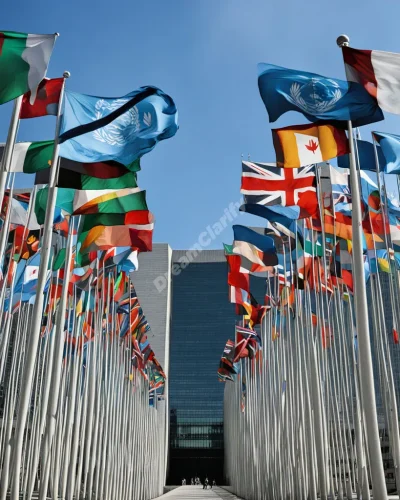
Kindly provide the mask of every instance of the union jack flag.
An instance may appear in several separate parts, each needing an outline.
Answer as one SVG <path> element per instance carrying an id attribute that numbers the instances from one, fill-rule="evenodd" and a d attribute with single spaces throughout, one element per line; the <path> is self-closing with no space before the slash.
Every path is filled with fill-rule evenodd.
<path id="1" fill-rule="evenodd" d="M 302 217 L 307 217 L 313 214 L 317 211 L 318 205 L 316 186 L 315 165 L 311 165 L 301 168 L 293 169 L 277 168 L 274 164 L 247 162 L 242 162 L 242 172 L 241 193 L 245 195 L 245 203 L 254 204 L 291 206 L 296 205 L 300 207 Z"/>

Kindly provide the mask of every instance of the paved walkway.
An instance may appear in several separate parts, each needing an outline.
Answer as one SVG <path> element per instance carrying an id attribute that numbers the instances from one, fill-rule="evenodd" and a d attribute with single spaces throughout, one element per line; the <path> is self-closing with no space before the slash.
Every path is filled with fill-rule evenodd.
<path id="1" fill-rule="evenodd" d="M 227 500 L 240 500 L 238 497 L 219 487 L 215 487 L 212 489 L 203 490 L 203 486 L 181 486 L 167 493 L 155 500 L 212 500 L 212 499 L 216 500 L 220 499 Z"/>

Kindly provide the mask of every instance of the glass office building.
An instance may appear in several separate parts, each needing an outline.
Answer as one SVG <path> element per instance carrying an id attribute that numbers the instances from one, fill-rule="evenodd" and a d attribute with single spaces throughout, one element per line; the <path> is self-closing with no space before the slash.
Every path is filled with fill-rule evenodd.
<path id="1" fill-rule="evenodd" d="M 227 265 L 223 250 L 207 250 L 198 254 L 194 260 L 183 269 L 177 265 L 188 252 L 182 251 L 174 251 L 172 269 L 172 315 L 170 343 L 170 368 L 169 391 L 170 425 L 170 444 L 168 484 L 179 484 L 184 476 L 187 482 L 197 475 L 202 479 L 207 475 L 211 482 L 214 478 L 219 484 L 223 483 L 224 444 L 223 439 L 223 398 L 224 384 L 218 381 L 217 372 L 221 355 L 227 338 L 234 339 L 234 328 L 236 317 L 233 305 L 228 302 Z M 264 290 L 264 280 L 257 280 L 252 288 L 259 300 L 263 300 Z"/>
<path id="2" fill-rule="evenodd" d="M 131 275 L 142 307 L 151 327 L 149 339 L 155 353 L 167 372 L 166 407 L 169 427 L 168 448 L 168 461 L 167 484 L 180 484 L 183 477 L 188 481 L 197 474 L 202 480 L 206 474 L 210 480 L 215 479 L 219 485 L 223 483 L 224 450 L 223 427 L 223 400 L 224 384 L 218 381 L 217 372 L 221 355 L 228 337 L 234 340 L 235 308 L 228 300 L 227 265 L 223 250 L 183 251 L 172 251 L 167 244 L 153 244 L 153 252 L 141 255 L 139 270 Z M 252 293 L 261 304 L 264 300 L 265 280 L 253 278 L 251 285 Z"/>

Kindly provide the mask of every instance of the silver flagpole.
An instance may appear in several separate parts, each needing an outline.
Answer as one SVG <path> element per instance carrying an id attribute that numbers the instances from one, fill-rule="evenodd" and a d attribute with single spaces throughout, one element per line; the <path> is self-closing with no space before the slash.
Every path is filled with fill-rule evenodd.
<path id="1" fill-rule="evenodd" d="M 378 422 L 376 408 L 376 402 L 371 351 L 367 302 L 366 287 L 364 276 L 362 237 L 362 221 L 360 193 L 354 146 L 352 122 L 348 120 L 348 136 L 350 148 L 350 179 L 352 195 L 352 224 L 353 246 L 353 261 L 355 292 L 357 299 L 355 303 L 356 323 L 358 337 L 360 377 L 366 426 L 366 435 L 371 466 L 372 489 L 374 498 L 382 500 L 387 499 L 387 493 L 380 444 Z M 349 37 L 342 35 L 337 38 L 337 43 L 340 48 L 349 45 Z"/>
<path id="2" fill-rule="evenodd" d="M 14 100 L 14 106 L 7 138 L 3 154 L 0 171 L 0 208 L 2 205 L 6 185 L 7 175 L 10 169 L 10 166 L 19 126 L 19 117 L 23 98 L 23 94 Z M 2 257 L 0 254 L 0 258 Z"/>
<path id="3" fill-rule="evenodd" d="M 46 424 L 43 437 L 43 445 L 44 447 L 42 451 L 44 468 L 41 480 L 39 498 L 46 498 L 50 469 L 50 459 L 52 442 L 55 430 L 57 413 L 57 406 L 59 395 L 62 372 L 62 360 L 64 345 L 64 335 L 65 313 L 67 305 L 69 275 L 72 257 L 72 240 L 73 220 L 70 221 L 68 236 L 66 247 L 66 252 L 64 268 L 65 276 L 60 301 L 57 312 L 53 343 L 54 343 L 52 354 L 53 359 L 51 369 L 49 398 L 47 404 Z"/>
<path id="4" fill-rule="evenodd" d="M 63 85 L 61 90 L 57 117 L 52 166 L 50 170 L 50 176 L 48 200 L 44 228 L 41 251 L 41 259 L 39 271 L 36 298 L 32 318 L 32 326 L 27 347 L 27 351 L 22 378 L 22 382 L 15 434 L 13 441 L 13 453 L 14 475 L 12 485 L 11 500 L 19 500 L 20 479 L 20 475 L 22 451 L 25 428 L 28 415 L 29 405 L 32 387 L 37 350 L 40 337 L 40 332 L 44 299 L 44 288 L 46 283 L 48 262 L 50 257 L 52 232 L 53 223 L 57 192 L 56 184 L 58 172 L 59 138 L 61 123 L 62 106 L 65 86 L 65 79 L 71 75 L 65 71 Z"/>

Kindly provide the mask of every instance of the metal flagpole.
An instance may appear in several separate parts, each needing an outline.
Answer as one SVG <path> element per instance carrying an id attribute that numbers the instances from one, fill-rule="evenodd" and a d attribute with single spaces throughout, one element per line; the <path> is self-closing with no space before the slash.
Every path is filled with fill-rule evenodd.
<path id="1" fill-rule="evenodd" d="M 4 195 L 7 177 L 7 175 L 10 169 L 11 160 L 18 131 L 20 110 L 22 105 L 23 95 L 21 95 L 14 100 L 14 106 L 7 138 L 6 143 L 4 148 L 0 171 L 0 208 L 2 205 Z"/>
<path id="2" fill-rule="evenodd" d="M 372 361 L 370 339 L 367 303 L 366 286 L 364 276 L 362 237 L 362 221 L 360 193 L 354 146 L 352 123 L 349 119 L 348 124 L 348 136 L 350 148 L 350 178 L 352 197 L 352 224 L 353 246 L 353 261 L 355 292 L 357 299 L 355 305 L 357 332 L 358 336 L 360 376 L 366 426 L 366 435 L 371 465 L 372 490 L 374 498 L 385 500 L 387 493 L 380 444 L 378 422 L 376 410 L 376 402 Z M 337 43 L 340 48 L 349 45 L 349 37 L 341 34 L 337 39 Z"/>
<path id="3" fill-rule="evenodd" d="M 43 437 L 44 446 L 42 452 L 44 468 L 41 479 L 39 498 L 45 498 L 48 484 L 50 469 L 50 459 L 52 442 L 55 430 L 56 422 L 57 409 L 62 371 L 62 360 L 64 345 L 64 333 L 65 313 L 68 295 L 68 290 L 69 274 L 72 258 L 72 240 L 73 222 L 70 221 L 67 243 L 66 244 L 66 252 L 64 268 L 65 276 L 56 318 L 56 324 L 54 328 L 53 350 L 52 353 L 53 358 L 51 370 L 49 374 L 50 382 L 50 387 L 49 398 L 47 402 L 47 407 L 46 424 Z"/>
<path id="4" fill-rule="evenodd" d="M 13 455 L 14 473 L 11 496 L 11 500 L 19 500 L 20 473 L 23 442 L 26 422 L 27 420 L 35 366 L 38 345 L 40 337 L 40 332 L 44 299 L 44 289 L 47 277 L 47 269 L 50 256 L 53 221 L 57 194 L 56 184 L 58 172 L 59 140 L 59 135 L 61 123 L 62 105 L 65 86 L 65 79 L 70 76 L 69 72 L 65 72 L 63 85 L 61 90 L 57 118 L 52 165 L 50 172 L 49 192 L 41 251 L 41 259 L 38 278 L 36 297 L 32 318 L 32 326 L 27 347 L 27 351 L 22 378 L 22 383 L 15 434 L 13 441 Z"/>

